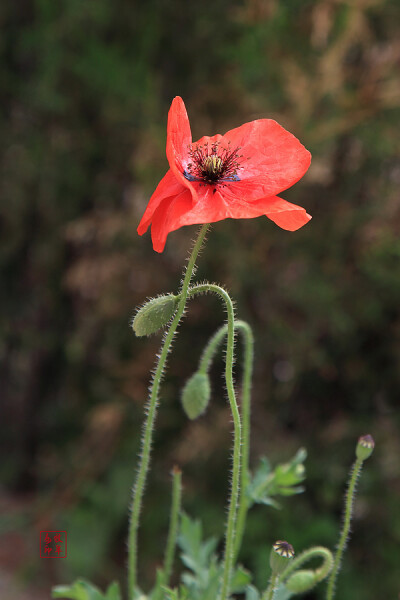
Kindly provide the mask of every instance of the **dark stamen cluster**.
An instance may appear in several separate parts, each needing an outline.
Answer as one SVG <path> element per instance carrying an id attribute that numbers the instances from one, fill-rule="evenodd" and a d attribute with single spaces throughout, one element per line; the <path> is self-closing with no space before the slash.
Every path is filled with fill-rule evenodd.
<path id="1" fill-rule="evenodd" d="M 201 145 L 193 146 L 189 148 L 190 161 L 183 175 L 190 181 L 198 181 L 204 184 L 220 184 L 225 185 L 224 182 L 235 181 L 239 180 L 237 173 L 242 155 L 239 155 L 240 146 L 232 150 L 229 141 L 228 148 L 222 147 L 218 141 L 212 144 L 206 143 Z"/>

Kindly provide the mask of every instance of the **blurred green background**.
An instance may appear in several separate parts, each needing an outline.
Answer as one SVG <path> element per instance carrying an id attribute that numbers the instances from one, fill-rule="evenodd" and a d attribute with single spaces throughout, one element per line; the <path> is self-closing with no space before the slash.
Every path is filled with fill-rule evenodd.
<path id="1" fill-rule="evenodd" d="M 135 230 L 154 187 L 167 169 L 165 150 L 167 108 L 175 94 L 185 98 L 194 138 L 223 131 L 257 118 L 273 118 L 295 134 L 314 155 L 307 177 L 281 196 L 305 207 L 314 219 L 296 234 L 282 231 L 266 218 L 215 224 L 199 263 L 198 277 L 224 283 L 237 301 L 238 315 L 255 326 L 256 358 L 254 379 L 252 461 L 266 453 L 272 461 L 287 460 L 301 446 L 308 448 L 306 494 L 284 500 L 281 512 L 262 507 L 251 513 L 242 559 L 255 572 L 257 586 L 266 584 L 269 547 L 276 538 L 287 539 L 299 550 L 311 544 L 335 545 L 347 473 L 359 434 L 372 433 L 377 445 L 360 482 L 352 538 L 338 588 L 339 599 L 396 598 L 399 591 L 400 537 L 400 312 L 400 133 L 400 5 L 397 0 L 258 0 L 198 2 L 183 0 L 20 0 L 1 3 L 0 214 L 1 308 L 0 312 L 1 488 L 0 589 L 8 600 L 48 599 L 50 586 L 82 575 L 102 585 L 113 578 L 125 579 L 127 511 L 149 375 L 160 339 L 135 339 L 128 325 L 135 306 L 156 293 L 176 290 L 195 226 L 170 234 L 164 254 L 153 253 L 149 234 L 140 239 Z M 221 376 L 222 359 L 213 368 L 213 403 L 205 417 L 189 424 L 179 406 L 179 390 L 196 366 L 203 345 L 224 319 L 217 299 L 203 298 L 193 301 L 174 348 L 163 389 L 151 478 L 147 490 L 140 555 L 141 583 L 151 582 L 164 550 L 172 465 L 179 464 L 183 469 L 186 511 L 203 518 L 206 534 L 223 535 L 231 424 Z M 39 530 L 68 531 L 68 559 L 55 561 L 39 559 Z"/>

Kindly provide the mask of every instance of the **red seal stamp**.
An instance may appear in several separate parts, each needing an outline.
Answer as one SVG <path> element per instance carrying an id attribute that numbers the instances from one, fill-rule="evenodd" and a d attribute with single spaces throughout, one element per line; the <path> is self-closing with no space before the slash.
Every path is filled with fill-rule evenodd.
<path id="1" fill-rule="evenodd" d="M 67 531 L 40 531 L 40 558 L 67 558 Z"/>

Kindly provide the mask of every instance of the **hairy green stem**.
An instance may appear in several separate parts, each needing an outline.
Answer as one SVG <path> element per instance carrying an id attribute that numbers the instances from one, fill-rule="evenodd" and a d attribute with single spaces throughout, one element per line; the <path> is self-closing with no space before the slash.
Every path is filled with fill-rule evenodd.
<path id="1" fill-rule="evenodd" d="M 251 328 L 245 321 L 237 321 L 244 335 L 245 343 L 243 373 L 242 401 L 241 406 L 242 428 L 243 428 L 242 439 L 243 443 L 242 452 L 241 486 L 237 519 L 237 524 L 234 555 L 236 560 L 240 550 L 243 537 L 248 509 L 249 507 L 246 492 L 249 481 L 249 465 L 250 443 L 250 420 L 251 398 L 251 387 L 254 356 L 254 336 Z"/>
<path id="2" fill-rule="evenodd" d="M 212 361 L 217 350 L 227 334 L 228 327 L 226 323 L 219 328 L 209 340 L 207 344 L 204 349 L 200 359 L 198 368 L 198 372 L 205 374 L 209 371 Z M 235 321 L 235 330 L 238 326 L 238 321 Z"/>
<path id="3" fill-rule="evenodd" d="M 277 588 L 278 580 L 278 575 L 273 573 L 271 576 L 269 584 L 266 590 L 262 596 L 261 600 L 272 600 L 275 592 Z"/>
<path id="4" fill-rule="evenodd" d="M 170 518 L 168 537 L 165 554 L 163 572 L 164 570 L 164 585 L 169 585 L 175 553 L 176 543 L 178 532 L 178 524 L 181 505 L 182 489 L 182 475 L 180 469 L 174 468 L 172 473 L 173 477 L 173 483 L 172 500 Z"/>
<path id="5" fill-rule="evenodd" d="M 254 338 L 252 330 L 247 322 L 240 320 L 235 320 L 234 325 L 235 329 L 242 332 L 244 340 L 243 378 L 242 389 L 241 413 L 242 425 L 242 458 L 240 492 L 235 541 L 235 548 L 234 555 L 236 560 L 240 549 L 244 531 L 248 509 L 248 502 L 246 496 L 246 491 L 249 479 L 250 426 L 251 394 L 251 385 L 253 368 L 254 352 Z M 206 374 L 209 370 L 214 356 L 219 346 L 222 342 L 227 333 L 228 325 L 226 324 L 217 330 L 215 334 L 211 337 L 202 354 L 199 365 L 198 372 Z"/>
<path id="6" fill-rule="evenodd" d="M 159 355 L 150 391 L 148 403 L 146 407 L 146 417 L 143 430 L 139 463 L 136 480 L 133 488 L 128 543 L 128 597 L 133 600 L 137 583 L 137 549 L 139 521 L 143 495 L 149 467 L 153 432 L 156 413 L 158 405 L 158 393 L 168 354 L 170 350 L 172 340 L 185 309 L 190 282 L 194 271 L 195 263 L 208 229 L 209 225 L 205 224 L 201 228 L 189 259 L 181 287 L 179 303 L 174 317 L 166 333 Z"/>
<path id="7" fill-rule="evenodd" d="M 330 550 L 322 546 L 315 546 L 304 551 L 293 559 L 279 577 L 279 582 L 283 582 L 289 578 L 297 569 L 310 559 L 318 557 L 322 558 L 322 565 L 314 571 L 315 575 L 315 583 L 322 581 L 330 572 L 333 566 L 333 556 Z"/>
<path id="8" fill-rule="evenodd" d="M 232 473 L 231 491 L 226 529 L 226 535 L 223 574 L 220 600 L 227 600 L 229 594 L 231 577 L 234 559 L 234 551 L 238 500 L 239 496 L 240 482 L 241 456 L 241 420 L 239 410 L 237 405 L 233 381 L 234 345 L 234 310 L 232 301 L 228 293 L 222 288 L 214 284 L 205 283 L 191 287 L 188 293 L 190 296 L 198 293 L 211 292 L 221 296 L 225 303 L 227 314 L 227 346 L 225 366 L 225 377 L 227 390 L 234 426 L 233 468 Z"/>
<path id="9" fill-rule="evenodd" d="M 357 481 L 362 469 L 363 461 L 361 458 L 357 458 L 352 467 L 350 477 L 345 503 L 344 520 L 335 556 L 333 568 L 328 583 L 326 600 L 333 600 L 335 589 L 335 584 L 340 568 L 343 553 L 346 547 L 349 535 L 351 520 L 353 512 L 354 501 Z"/>

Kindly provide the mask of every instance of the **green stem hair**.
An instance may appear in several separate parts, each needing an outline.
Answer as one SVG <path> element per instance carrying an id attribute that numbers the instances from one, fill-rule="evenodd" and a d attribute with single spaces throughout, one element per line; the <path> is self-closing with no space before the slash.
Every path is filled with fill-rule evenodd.
<path id="1" fill-rule="evenodd" d="M 335 556 L 333 568 L 328 582 L 326 600 L 332 600 L 334 597 L 336 579 L 340 570 L 342 557 L 349 538 L 350 527 L 356 490 L 356 484 L 362 469 L 363 461 L 361 458 L 357 458 L 351 469 L 349 483 L 345 501 L 344 520 Z"/>
<path id="2" fill-rule="evenodd" d="M 137 583 L 137 561 L 138 531 L 143 495 L 149 467 L 153 432 L 157 408 L 159 403 L 158 394 L 160 385 L 173 338 L 179 323 L 184 313 L 190 283 L 194 270 L 196 260 L 206 235 L 209 225 L 205 224 L 201 228 L 189 259 L 181 287 L 179 303 L 174 317 L 166 333 L 159 355 L 152 383 L 150 389 L 149 399 L 146 408 L 146 417 L 143 430 L 137 475 L 133 488 L 128 543 L 128 597 L 133 600 Z"/>
<path id="3" fill-rule="evenodd" d="M 329 575 L 333 565 L 333 555 L 327 548 L 321 546 L 307 549 L 298 556 L 290 561 L 290 563 L 281 574 L 272 573 L 268 587 L 262 596 L 262 600 L 273 600 L 280 584 L 284 584 L 291 594 L 298 594 L 306 592 L 310 590 Z M 304 563 L 316 557 L 322 558 L 322 565 L 317 569 L 299 569 Z"/>
<path id="4" fill-rule="evenodd" d="M 242 458 L 240 492 L 239 504 L 237 518 L 234 555 L 236 560 L 240 549 L 244 531 L 248 509 L 248 503 L 246 497 L 246 491 L 249 480 L 250 425 L 251 397 L 251 385 L 253 368 L 254 352 L 254 338 L 252 330 L 249 324 L 241 320 L 235 320 L 234 324 L 235 330 L 241 331 L 244 341 L 243 375 L 241 408 L 242 430 Z M 206 374 L 209 370 L 215 354 L 227 333 L 228 329 L 228 324 L 223 324 L 210 339 L 203 351 L 199 364 L 198 372 Z"/>
<path id="5" fill-rule="evenodd" d="M 322 546 L 315 546 L 304 551 L 294 558 L 280 576 L 278 581 L 283 582 L 287 581 L 294 572 L 301 566 L 308 561 L 314 558 L 318 557 L 322 559 L 322 564 L 319 568 L 314 570 L 315 578 L 316 579 L 315 583 L 322 581 L 330 573 L 333 566 L 333 556 L 330 550 Z"/>
<path id="6" fill-rule="evenodd" d="M 173 479 L 172 501 L 171 506 L 169 529 L 165 554 L 163 571 L 164 575 L 164 585 L 169 585 L 171 576 L 176 546 L 176 542 L 178 533 L 178 524 L 181 505 L 182 489 L 182 475 L 180 469 L 174 468 L 172 473 Z"/>
<path id="7" fill-rule="evenodd" d="M 227 600 L 229 595 L 231 576 L 233 567 L 235 550 L 234 551 L 237 512 L 240 484 L 241 452 L 241 419 L 237 404 L 233 382 L 234 344 L 234 310 L 232 301 L 228 293 L 222 288 L 214 284 L 204 283 L 190 288 L 189 295 L 211 292 L 215 293 L 221 297 L 225 303 L 227 314 L 227 345 L 225 367 L 225 377 L 227 390 L 234 426 L 233 468 L 232 473 L 231 491 L 226 529 L 225 553 L 224 555 L 222 584 L 220 598 L 222 600 Z"/>
<path id="8" fill-rule="evenodd" d="M 272 573 L 270 579 L 269 584 L 266 590 L 262 596 L 261 600 L 272 600 L 275 592 L 277 588 L 279 577 L 276 573 Z"/>

